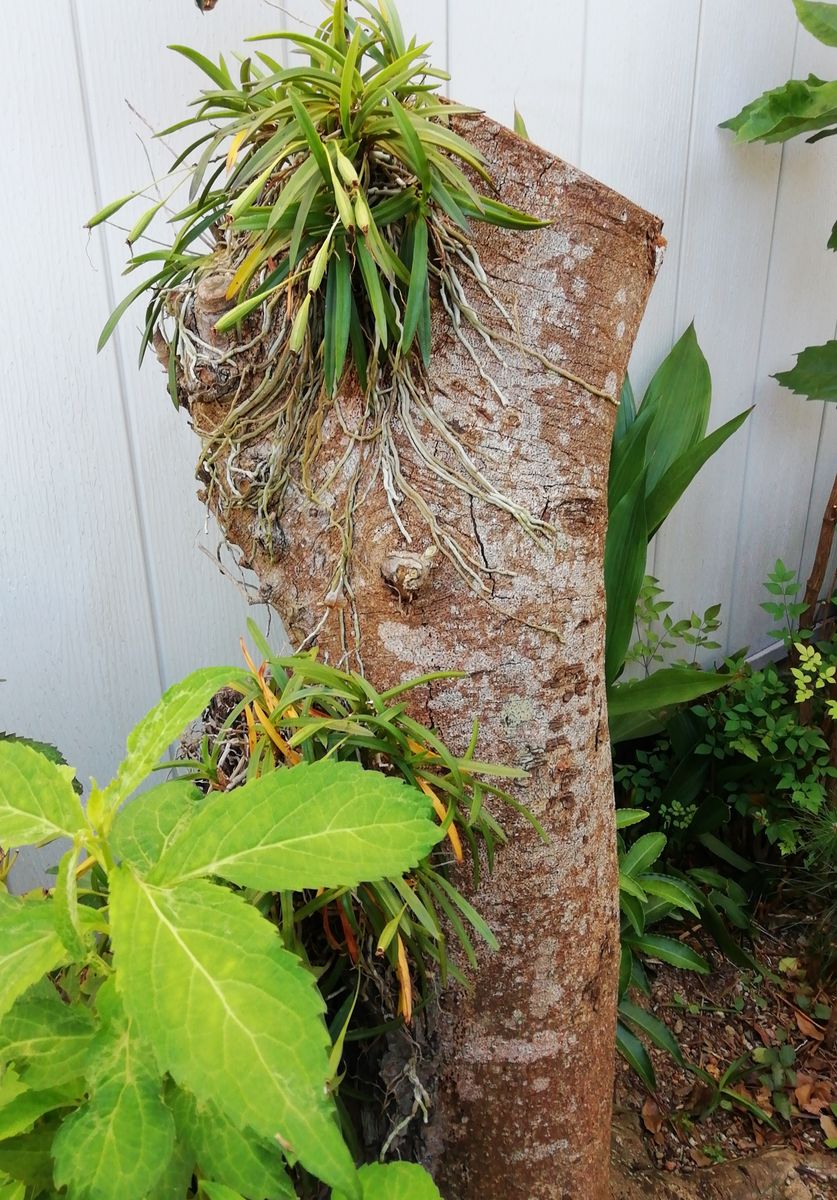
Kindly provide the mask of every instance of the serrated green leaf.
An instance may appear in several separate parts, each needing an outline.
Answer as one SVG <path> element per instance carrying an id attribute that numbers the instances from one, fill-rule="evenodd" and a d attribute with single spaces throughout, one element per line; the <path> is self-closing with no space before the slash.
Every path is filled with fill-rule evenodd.
<path id="1" fill-rule="evenodd" d="M 54 765 L 60 767 L 68 767 L 67 760 L 58 748 L 50 743 L 46 743 L 41 741 L 5 731 L 0 731 L 0 743 L 5 741 L 14 742 L 25 745 L 41 754 Z M 73 789 L 78 795 L 82 794 L 83 789 L 75 775 L 72 779 Z"/>
<path id="2" fill-rule="evenodd" d="M 113 808 L 126 799 L 146 777 L 172 742 L 179 736 L 187 725 L 200 716 L 214 695 L 223 688 L 237 683 L 249 687 L 252 682 L 247 672 L 233 667 L 201 668 L 168 689 L 160 700 L 135 727 L 127 739 L 127 753 L 115 777 L 105 790 L 105 802 Z"/>
<path id="3" fill-rule="evenodd" d="M 48 901 L 25 901 L 0 892 L 0 1019 L 6 1014 L 16 1000 L 45 974 L 68 962 L 67 952 L 56 931 L 52 904 Z"/>
<path id="4" fill-rule="evenodd" d="M 633 948 L 678 968 L 693 970 L 702 974 L 707 974 L 711 971 L 708 962 L 688 946 L 672 938 L 655 934 L 644 934 L 636 937 L 631 936 L 631 944 Z"/>
<path id="5" fill-rule="evenodd" d="M 807 347 L 797 357 L 796 365 L 788 371 L 776 373 L 774 377 L 782 386 L 788 388 L 795 393 L 813 400 L 837 401 L 837 340 L 831 340 L 823 345 Z M 835 244 L 837 244 L 837 234 L 835 234 Z"/>
<path id="6" fill-rule="evenodd" d="M 125 1008 L 155 1052 L 159 1067 L 202 1101 L 214 1102 L 237 1124 L 269 1139 L 277 1138 L 316 1176 L 357 1196 L 353 1166 L 324 1093 L 328 1069 L 328 1035 L 322 1019 L 323 1005 L 311 974 L 282 945 L 271 925 L 240 897 L 205 881 L 190 881 L 169 889 L 154 888 L 123 867 L 111 872 L 111 930 L 119 984 Z"/>
<path id="7" fill-rule="evenodd" d="M 0 1142 L 30 1130 L 41 1117 L 50 1112 L 72 1106 L 83 1097 L 83 1084 L 78 1080 L 75 1085 L 69 1084 L 40 1091 L 26 1089 L 6 1100 L 0 1088 Z"/>
<path id="8" fill-rule="evenodd" d="M 821 2 L 823 0 L 794 0 L 796 10 L 798 18 L 803 25 L 812 35 L 825 44 L 831 46 L 837 46 L 837 4 Z"/>
<path id="9" fill-rule="evenodd" d="M 637 876 L 643 873 L 657 860 L 664 850 L 667 840 L 665 835 L 659 832 L 649 832 L 639 837 L 624 856 L 620 864 L 622 872 L 627 875 Z"/>
<path id="10" fill-rule="evenodd" d="M 71 782 L 72 769 L 55 765 L 39 752 L 21 742 L 3 739 L 0 743 L 0 845 L 7 847 L 38 845 L 66 836 L 72 837 L 85 826 L 84 814 Z"/>
<path id="11" fill-rule="evenodd" d="M 53 1143 L 54 1177 L 57 1188 L 67 1187 L 71 1195 L 79 1200 L 123 1200 L 127 1197 L 145 1197 L 159 1180 L 174 1148 L 174 1120 L 162 1097 L 162 1079 L 154 1068 L 148 1048 L 137 1038 L 132 1023 L 115 1021 L 99 1038 L 91 1070 L 94 1081 L 93 1094 L 89 1100 L 64 1121 Z"/>
<path id="12" fill-rule="evenodd" d="M 169 1099 L 174 1114 L 178 1137 L 189 1145 L 202 1177 L 213 1179 L 222 1179 L 245 1195 L 257 1196 L 266 1200 L 292 1200 L 296 1195 L 286 1170 L 283 1157 L 277 1144 L 264 1141 L 250 1131 L 242 1131 L 215 1105 L 198 1103 L 193 1096 L 179 1089 Z"/>
<path id="13" fill-rule="evenodd" d="M 645 1084 L 651 1092 L 656 1091 L 656 1080 L 652 1063 L 647 1051 L 639 1039 L 620 1021 L 617 1022 L 616 1039 L 617 1050 Z"/>
<path id="14" fill-rule="evenodd" d="M 349 762 L 326 760 L 271 772 L 231 792 L 208 798 L 189 826 L 187 834 L 171 846 L 148 876 L 157 885 L 214 874 L 243 886 L 274 891 L 347 886 L 405 872 L 423 858 L 442 835 L 439 827 L 431 818 L 432 807 L 424 794 L 398 780 Z"/>
<path id="15" fill-rule="evenodd" d="M 369 1164 L 359 1168 L 358 1175 L 362 1190 L 362 1200 L 443 1200 L 431 1177 L 424 1168 L 416 1164 L 404 1162 L 391 1162 L 386 1164 L 378 1163 Z M 347 1200 L 343 1193 L 335 1192 L 332 1200 Z"/>
<path id="16" fill-rule="evenodd" d="M 49 985 L 42 990 L 33 991 L 20 997 L 5 1016 L 0 1027 L 0 1061 L 14 1062 L 22 1081 L 33 1090 L 40 1090 L 59 1085 L 83 1075 L 90 1057 L 97 1026 L 94 1016 L 87 1007 L 64 1003 L 53 986 Z"/>
<path id="17" fill-rule="evenodd" d="M 796 136 L 827 128 L 837 123 L 837 81 L 823 81 L 812 74 L 805 80 L 790 80 L 781 86 L 766 92 L 743 108 L 738 115 L 722 123 L 720 127 L 732 130 L 738 142 L 750 142 L 761 140 L 767 143 L 781 142 Z"/>
<path id="18" fill-rule="evenodd" d="M 648 895 L 658 897 L 674 907 L 684 909 L 696 916 L 700 915 L 691 890 L 688 886 L 669 876 L 652 873 L 642 873 L 637 875 L 636 881 Z"/>
<path id="19" fill-rule="evenodd" d="M 110 835 L 110 847 L 118 859 L 135 867 L 142 873 L 146 873 L 162 856 L 167 849 L 186 829 L 196 814 L 204 798 L 199 789 L 191 782 L 184 780 L 173 780 L 141 793 L 120 809 L 115 818 Z"/>
<path id="20" fill-rule="evenodd" d="M 621 829 L 640 822 L 648 817 L 648 812 L 640 809 L 632 808 L 617 808 L 615 817 L 617 829 Z"/>
<path id="21" fill-rule="evenodd" d="M 645 1009 L 623 998 L 619 1006 L 619 1015 L 621 1019 L 629 1022 L 649 1038 L 653 1044 L 668 1052 L 677 1064 L 685 1067 L 685 1062 L 678 1042 L 667 1025 Z"/>

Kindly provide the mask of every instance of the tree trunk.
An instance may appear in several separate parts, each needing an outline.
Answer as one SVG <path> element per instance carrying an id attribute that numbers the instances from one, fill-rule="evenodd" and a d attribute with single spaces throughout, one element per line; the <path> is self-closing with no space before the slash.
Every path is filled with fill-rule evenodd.
<path id="1" fill-rule="evenodd" d="M 519 794 L 549 834 L 544 845 L 525 821 L 507 822 L 511 837 L 473 899 L 501 942 L 498 954 L 481 953 L 471 992 L 447 991 L 437 1016 L 430 1119 L 424 1135 L 424 1156 L 447 1200 L 599 1200 L 606 1196 L 619 935 L 612 788 L 603 667 L 605 625 L 603 566 L 608 465 L 615 404 L 552 372 L 533 357 L 503 346 L 505 365 L 491 360 L 507 406 L 488 385 L 439 312 L 430 369 L 433 400 L 489 480 L 524 508 L 558 527 L 553 544 L 537 545 L 505 514 L 429 477 L 397 435 L 407 479 L 432 489 L 431 507 L 440 521 L 477 545 L 486 567 L 490 593 L 479 597 L 440 555 L 411 600 L 399 596 L 382 576 L 394 573 L 388 557 L 406 550 L 378 480 L 356 511 L 352 579 L 360 644 L 351 643 L 355 662 L 379 689 L 421 672 L 461 669 L 463 679 L 427 686 L 418 718 L 434 725 L 453 748 L 465 749 L 475 715 L 480 721 L 479 757 L 524 766 L 531 775 Z M 501 199 L 554 222 L 547 229 L 522 234 L 476 225 L 477 247 L 495 293 L 519 322 L 521 340 L 577 377 L 616 398 L 660 256 L 661 223 L 614 193 L 484 117 L 460 126 L 484 151 Z M 345 599 L 329 595 L 332 561 L 340 549 L 328 514 L 298 493 L 269 554 L 254 537 L 252 513 L 234 507 L 220 514 L 226 537 L 240 548 L 296 645 L 312 635 L 329 661 L 340 661 L 339 616 L 355 636 Z M 332 412 L 326 420 L 317 470 L 322 479 L 346 449 L 346 435 Z M 190 411 L 198 429 L 217 419 L 218 406 L 194 396 Z M 338 510 L 351 486 L 352 457 L 329 487 Z M 428 547 L 427 532 L 403 505 L 402 516 L 419 554 Z M 363 401 L 349 382 L 340 398 L 343 422 L 349 424 Z"/>

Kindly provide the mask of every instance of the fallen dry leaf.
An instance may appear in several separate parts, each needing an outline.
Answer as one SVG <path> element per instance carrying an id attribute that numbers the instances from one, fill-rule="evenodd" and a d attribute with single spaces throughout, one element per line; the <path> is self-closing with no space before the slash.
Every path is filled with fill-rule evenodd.
<path id="1" fill-rule="evenodd" d="M 691 1158 L 698 1167 L 704 1168 L 712 1165 L 712 1160 L 700 1150 L 694 1147 L 690 1147 L 689 1152 Z"/>
<path id="2" fill-rule="evenodd" d="M 646 1130 L 653 1134 L 657 1134 L 663 1126 L 663 1118 L 656 1101 L 649 1096 L 645 1101 L 642 1108 L 642 1119 Z"/>
<path id="3" fill-rule="evenodd" d="M 821 1128 L 827 1139 L 837 1139 L 837 1121 L 830 1114 L 821 1114 L 819 1121 Z"/>
<path id="4" fill-rule="evenodd" d="M 807 1037 L 822 1041 L 824 1037 L 824 1031 L 799 1010 L 795 1010 L 796 1022 L 800 1032 Z"/>

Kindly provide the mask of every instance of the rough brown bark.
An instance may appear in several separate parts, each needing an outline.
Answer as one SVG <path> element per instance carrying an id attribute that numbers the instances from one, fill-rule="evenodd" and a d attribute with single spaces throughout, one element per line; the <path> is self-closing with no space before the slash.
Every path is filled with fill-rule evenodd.
<path id="1" fill-rule="evenodd" d="M 428 481 L 401 439 L 405 474 L 430 489 L 434 512 L 462 537 L 475 538 L 489 573 L 491 596 L 477 597 L 440 555 L 411 602 L 403 601 L 381 576 L 386 557 L 406 549 L 377 484 L 356 513 L 354 576 L 363 670 L 380 689 L 420 672 L 454 668 L 466 672 L 460 681 L 426 687 L 420 718 L 438 727 L 451 746 L 464 748 L 474 715 L 480 717 L 480 756 L 525 766 L 532 774 L 521 795 L 549 834 L 543 845 L 525 822 L 510 823 L 512 837 L 475 901 L 500 940 L 499 954 L 482 954 L 470 994 L 447 992 L 438 1019 L 433 1104 L 423 1152 L 447 1200 L 598 1200 L 606 1195 L 617 963 L 619 947 L 612 793 L 603 672 L 605 616 L 602 577 L 608 459 L 616 406 L 547 371 L 532 358 L 504 348 L 508 364 L 492 366 L 510 404 L 504 407 L 440 320 L 436 323 L 431 373 L 434 400 L 490 480 L 528 510 L 555 523 L 559 532 L 553 546 L 534 546 L 517 525 L 494 508 Z M 477 225 L 478 251 L 497 295 L 518 318 L 522 340 L 615 398 L 659 260 L 661 223 L 616 194 L 488 120 L 473 119 L 465 132 L 482 146 L 502 199 L 553 221 L 549 228 L 525 235 Z M 251 515 L 239 508 L 223 518 L 225 535 L 240 548 L 296 644 L 323 623 L 316 641 L 332 662 L 340 659 L 336 599 L 327 595 L 337 542 L 327 513 L 299 494 L 275 539 L 273 558 L 254 538 Z M 344 451 L 345 436 L 334 419 L 326 420 L 320 476 Z M 219 409 L 196 398 L 191 410 L 196 427 L 211 425 Z M 404 504 L 404 519 L 421 554 L 429 538 Z M 349 422 L 360 400 L 348 387 L 340 402 Z M 349 470 L 331 488 L 338 509 L 345 498 Z"/>
<path id="2" fill-rule="evenodd" d="M 806 588 L 804 599 L 806 607 L 800 619 L 800 628 L 814 628 L 817 616 L 817 609 L 825 580 L 825 576 L 837 526 L 837 476 L 836 474 L 830 495 L 824 512 L 813 564 Z"/>

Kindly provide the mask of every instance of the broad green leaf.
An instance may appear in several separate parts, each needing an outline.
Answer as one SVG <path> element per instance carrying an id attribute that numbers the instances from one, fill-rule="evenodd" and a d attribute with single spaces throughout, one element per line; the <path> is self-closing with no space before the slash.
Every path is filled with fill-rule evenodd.
<path id="1" fill-rule="evenodd" d="M 825 44 L 831 46 L 837 46 L 837 3 L 826 3 L 821 0 L 794 0 L 796 10 L 798 18 L 803 25 L 812 35 Z"/>
<path id="2" fill-rule="evenodd" d="M 722 123 L 721 127 L 733 130 L 737 142 L 750 142 L 762 140 L 768 143 L 784 141 L 795 136 L 827 128 L 837 123 L 837 81 L 825 82 L 812 74 L 805 80 L 791 80 L 781 86 L 766 92 L 743 108 L 738 115 Z"/>
<path id="3" fill-rule="evenodd" d="M 432 807 L 424 794 L 398 780 L 353 763 L 328 760 L 273 771 L 228 793 L 220 793 L 206 800 L 184 835 L 170 847 L 148 877 L 157 885 L 214 874 L 245 887 L 274 891 L 347 886 L 405 872 L 424 857 L 443 834 L 431 817 Z"/>
<path id="4" fill-rule="evenodd" d="M 200 1186 L 200 1194 L 208 1198 L 208 1200 L 245 1200 L 241 1193 L 223 1184 L 214 1181 L 202 1180 Z"/>
<path id="5" fill-rule="evenodd" d="M 639 884 L 635 882 L 631 876 L 620 870 L 619 875 L 619 891 L 633 897 L 642 903 L 646 902 L 648 898 L 646 894 Z"/>
<path id="6" fill-rule="evenodd" d="M 78 1080 L 75 1085 L 69 1084 L 40 1091 L 25 1089 L 7 1101 L 3 1100 L 0 1088 L 0 1142 L 29 1131 L 39 1119 L 49 1112 L 72 1106 L 83 1098 L 83 1084 Z"/>
<path id="7" fill-rule="evenodd" d="M 636 881 L 648 895 L 658 897 L 674 907 L 685 909 L 697 917 L 700 915 L 692 891 L 688 886 L 669 876 L 652 873 L 641 873 L 636 876 Z"/>
<path id="8" fill-rule="evenodd" d="M 54 745 L 12 733 L 0 731 L 0 743 L 7 741 L 19 743 L 27 746 L 41 754 L 57 767 L 67 767 L 68 763 L 59 749 Z M 73 776 L 72 781 L 73 789 L 78 795 L 82 794 L 83 789 L 77 778 Z"/>
<path id="9" fill-rule="evenodd" d="M 629 376 L 626 374 L 623 382 L 614 430 L 613 439 L 614 445 L 618 445 L 627 433 L 635 420 L 637 413 L 635 399 Z"/>
<path id="10" fill-rule="evenodd" d="M 690 324 L 657 370 L 648 386 L 639 413 L 653 411 L 653 420 L 648 432 L 646 446 L 646 461 L 648 465 L 647 490 L 649 495 L 677 459 L 705 436 L 711 402 L 711 378 L 707 362 L 697 340 L 694 325 Z"/>
<path id="11" fill-rule="evenodd" d="M 137 1036 L 134 1024 L 125 1020 L 118 1011 L 110 1026 L 100 1034 L 90 1068 L 93 1096 L 63 1123 L 54 1141 L 55 1183 L 80 1200 L 123 1200 L 127 1197 L 143 1197 L 155 1186 L 172 1154 L 175 1134 L 173 1117 L 162 1098 L 162 1079 L 155 1069 L 149 1049 Z"/>
<path id="12" fill-rule="evenodd" d="M 25 1193 L 26 1189 L 24 1183 L 7 1178 L 0 1178 L 0 1200 L 25 1200 Z"/>
<path id="13" fill-rule="evenodd" d="M 61 858 L 52 901 L 55 928 L 73 962 L 83 961 L 87 955 L 91 940 L 89 934 L 83 931 L 79 917 L 78 892 L 76 870 L 79 864 L 80 849 L 77 844 Z"/>
<path id="14" fill-rule="evenodd" d="M 619 1020 L 616 1031 L 616 1042 L 617 1050 L 646 1086 L 652 1092 L 656 1090 L 656 1080 L 652 1063 L 647 1051 L 639 1039 Z"/>
<path id="15" fill-rule="evenodd" d="M 375 1163 L 362 1166 L 358 1171 L 362 1200 L 443 1200 L 431 1177 L 424 1168 L 416 1164 L 405 1162 L 391 1162 L 385 1164 Z M 343 1193 L 335 1192 L 332 1200 L 347 1200 Z"/>
<path id="16" fill-rule="evenodd" d="M 626 853 L 620 864 L 622 873 L 631 876 L 637 876 L 646 871 L 660 856 L 665 848 L 667 839 L 665 835 L 659 832 L 649 832 L 639 837 Z"/>
<path id="17" fill-rule="evenodd" d="M 197 670 L 167 690 L 161 699 L 138 723 L 127 739 L 127 753 L 115 777 L 105 790 L 105 801 L 114 807 L 129 796 L 149 773 L 169 746 L 182 732 L 186 725 L 198 718 L 216 693 L 223 688 L 235 684 L 250 687 L 252 682 L 247 672 L 233 667 L 217 667 Z"/>
<path id="18" fill-rule="evenodd" d="M 777 373 L 774 377 L 783 386 L 798 394 L 806 396 L 810 399 L 837 401 L 837 340 L 831 340 L 823 345 L 808 347 L 798 355 L 796 365 L 788 371 Z"/>
<path id="19" fill-rule="evenodd" d="M 25 901 L 0 892 L 0 1019 L 4 1016 L 18 997 L 47 973 L 66 963 L 68 959 L 67 952 L 55 929 L 53 907 L 50 901 Z"/>
<path id="20" fill-rule="evenodd" d="M 618 683 L 610 687 L 608 694 L 608 710 L 611 719 L 637 713 L 654 712 L 667 707 L 688 702 L 730 684 L 730 674 L 703 671 L 688 667 L 667 667 L 654 672 L 647 678 Z"/>
<path id="21" fill-rule="evenodd" d="M 645 1009 L 623 998 L 619 1006 L 619 1015 L 621 1019 L 627 1021 L 647 1036 L 653 1044 L 668 1052 L 678 1064 L 685 1067 L 685 1062 L 679 1044 L 667 1025 Z"/>
<path id="22" fill-rule="evenodd" d="M 49 1115 L 30 1132 L 0 1143 L 0 1173 L 32 1185 L 34 1195 L 40 1195 L 40 1189 L 45 1189 L 48 1196 L 54 1196 L 52 1173 L 51 1145 L 57 1125 L 57 1117 Z"/>
<path id="23" fill-rule="evenodd" d="M 753 409 L 746 409 L 678 456 L 649 494 L 646 501 L 646 518 L 649 538 L 654 535 L 693 479 L 704 465 L 743 424 Z M 837 398 L 837 382 L 835 382 L 835 398 Z"/>
<path id="24" fill-rule="evenodd" d="M 72 784 L 73 772 L 71 768 L 56 766 L 40 753 L 21 742 L 2 740 L 0 744 L 0 845 L 7 847 L 42 844 L 64 836 L 72 837 L 85 826 L 84 814 Z"/>
<path id="25" fill-rule="evenodd" d="M 145 874 L 159 859 L 167 849 L 189 826 L 204 798 L 199 789 L 191 782 L 184 780 L 168 781 L 140 794 L 121 808 L 115 817 L 110 836 L 110 847 L 118 859 L 135 867 Z"/>
<path id="26" fill-rule="evenodd" d="M 20 997 L 3 1019 L 0 1029 L 0 1060 L 14 1062 L 23 1082 L 35 1091 L 62 1084 L 84 1074 L 91 1052 L 96 1031 L 96 1019 L 86 1006 L 65 1004 L 51 984 L 40 990 L 35 990 Z"/>
<path id="27" fill-rule="evenodd" d="M 312 976 L 282 945 L 272 926 L 240 897 L 205 881 L 189 881 L 171 889 L 155 888 L 121 867 L 111 873 L 111 925 L 116 967 L 125 1008 L 153 1049 L 160 1067 L 200 1100 L 215 1103 L 236 1123 L 268 1139 L 277 1139 L 316 1176 L 357 1196 L 353 1166 L 325 1094 L 329 1040 L 322 1017 L 323 1005 Z"/>
<path id="28" fill-rule="evenodd" d="M 711 971 L 707 961 L 688 946 L 672 938 L 661 935 L 647 933 L 640 936 L 630 936 L 630 943 L 634 949 L 681 969 L 693 970 L 706 975 Z"/>
<path id="29" fill-rule="evenodd" d="M 620 716 L 610 715 L 609 724 L 609 733 L 611 744 L 616 744 L 660 732 L 664 726 L 656 715 L 648 711 L 639 710 Z"/>
<path id="30" fill-rule="evenodd" d="M 643 474 L 647 485 L 646 454 L 648 434 L 654 418 L 654 410 L 650 407 L 640 411 L 639 416 L 632 421 L 630 427 L 618 442 L 614 441 L 612 445 L 608 486 L 608 510 L 610 514 Z"/>
<path id="31" fill-rule="evenodd" d="M 606 540 L 604 572 L 607 609 L 606 650 L 606 679 L 609 687 L 622 669 L 631 638 L 637 602 L 645 572 L 647 545 L 645 510 L 646 477 L 643 471 L 610 515 Z"/>
<path id="32" fill-rule="evenodd" d="M 222 1179 L 245 1195 L 257 1196 L 266 1200 L 292 1200 L 296 1195 L 285 1167 L 284 1159 L 277 1143 L 264 1141 L 248 1130 L 239 1129 L 216 1105 L 198 1103 L 192 1095 L 178 1089 L 169 1100 L 174 1113 L 178 1138 L 190 1146 L 194 1160 L 203 1178 Z"/>
<path id="33" fill-rule="evenodd" d="M 188 1145 L 176 1138 L 171 1155 L 164 1165 L 160 1177 L 144 1200 L 183 1200 L 189 1193 L 195 1166 L 194 1158 Z"/>

